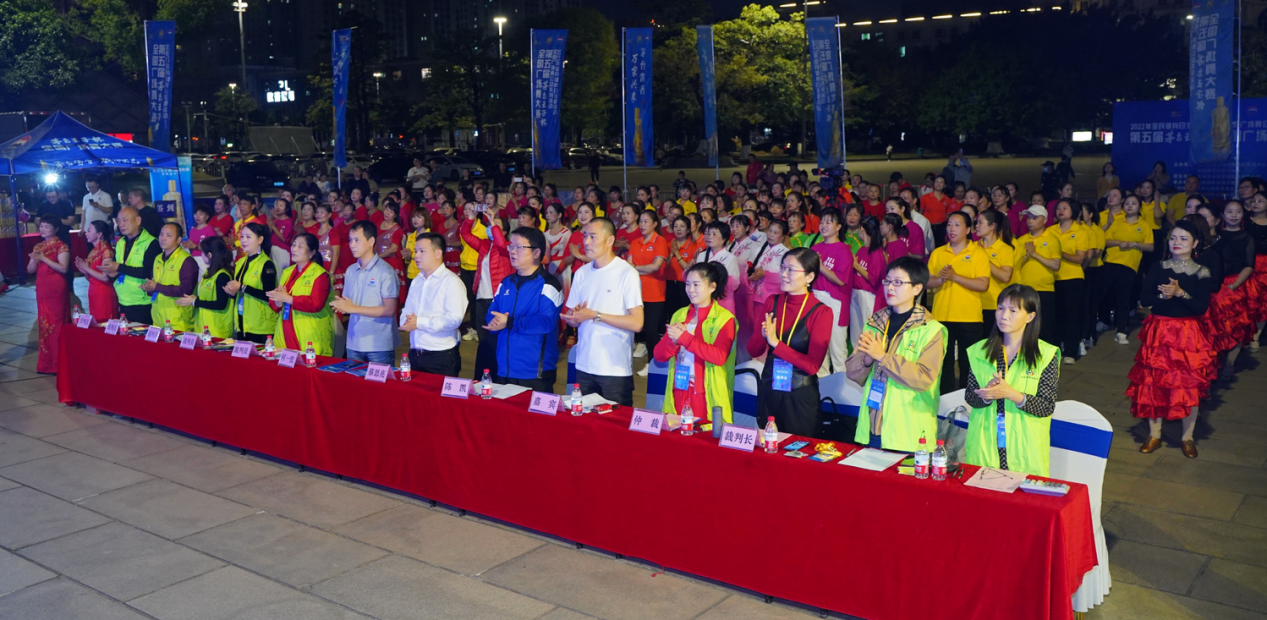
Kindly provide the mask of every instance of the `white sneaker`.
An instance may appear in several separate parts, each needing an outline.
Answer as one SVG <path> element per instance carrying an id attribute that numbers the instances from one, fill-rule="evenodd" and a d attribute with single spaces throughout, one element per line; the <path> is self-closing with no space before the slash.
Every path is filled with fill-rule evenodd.
<path id="1" fill-rule="evenodd" d="M 1078 353 L 1080 358 L 1087 355 L 1087 342 L 1088 341 L 1084 340 L 1079 343 Z"/>
<path id="2" fill-rule="evenodd" d="M 650 364 L 648 364 L 640 370 L 635 373 L 641 377 L 647 377 L 649 374 L 649 370 Z"/>
<path id="3" fill-rule="evenodd" d="M 644 343 L 637 343 L 634 349 L 633 353 L 633 357 L 638 358 L 642 358 L 647 356 L 647 349 Z"/>
<path id="4" fill-rule="evenodd" d="M 1129 340 L 1127 335 L 1122 333 L 1117 333 L 1115 336 L 1115 341 L 1117 344 L 1124 345 L 1129 344 Z"/>
<path id="5" fill-rule="evenodd" d="M 1063 360 L 1063 364 L 1068 365 L 1072 365 L 1076 362 L 1075 361 L 1072 357 L 1064 357 Z"/>
<path id="6" fill-rule="evenodd" d="M 478 336 L 476 330 L 473 328 L 468 327 L 467 331 L 462 336 L 462 340 L 467 341 L 478 341 Z"/>
<path id="7" fill-rule="evenodd" d="M 1107 331 L 1112 327 L 1098 320 L 1095 328 L 1097 333 Z"/>

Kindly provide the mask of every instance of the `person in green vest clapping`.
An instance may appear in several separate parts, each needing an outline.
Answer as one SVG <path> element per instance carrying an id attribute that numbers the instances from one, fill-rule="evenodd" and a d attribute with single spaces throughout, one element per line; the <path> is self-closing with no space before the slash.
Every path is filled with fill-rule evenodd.
<path id="1" fill-rule="evenodd" d="M 666 328 L 666 332 L 654 349 L 654 360 L 669 363 L 668 374 L 672 389 L 667 389 L 661 410 L 665 413 L 680 414 L 689 405 L 695 418 L 716 424 L 732 422 L 736 324 L 736 317 L 718 302 L 725 295 L 728 273 L 720 263 L 702 262 L 689 267 L 684 275 L 685 288 L 690 305 L 675 312 Z M 720 408 L 722 419 L 716 421 L 712 415 L 715 408 Z"/>
<path id="2" fill-rule="evenodd" d="M 182 225 L 174 223 L 163 224 L 157 240 L 163 253 L 154 260 L 152 277 L 141 284 L 141 289 L 150 295 L 152 324 L 161 327 L 169 321 L 173 329 L 180 332 L 193 330 L 194 309 L 190 306 L 182 306 L 179 302 L 183 297 L 194 294 L 198 278 L 198 264 L 180 244 L 184 234 Z"/>
<path id="3" fill-rule="evenodd" d="M 906 255 L 891 262 L 881 285 L 888 306 L 869 317 L 858 343 L 857 351 L 846 360 L 846 374 L 849 379 L 862 385 L 863 402 L 860 409 L 854 443 L 914 453 L 919 447 L 919 440 L 924 437 L 931 445 L 937 438 L 939 393 L 938 384 L 946 349 L 947 329 L 916 301 L 929 281 L 929 271 L 921 259 Z"/>
<path id="4" fill-rule="evenodd" d="M 140 215 L 134 207 L 125 207 L 116 215 L 120 237 L 116 243 L 114 257 L 105 259 L 102 264 L 103 271 L 114 280 L 114 287 L 117 294 L 120 311 L 132 322 L 151 324 L 151 296 L 140 286 L 153 275 L 153 264 L 162 251 L 154 237 L 143 229 Z"/>
<path id="5" fill-rule="evenodd" d="M 268 337 L 274 334 L 277 315 L 269 306 L 267 292 L 276 289 L 278 276 L 275 265 L 269 256 L 268 229 L 263 223 L 254 222 L 244 225 L 239 234 L 239 243 L 245 255 L 237 260 L 233 278 L 223 290 L 235 298 L 235 329 L 237 339 L 263 344 Z"/>
<path id="6" fill-rule="evenodd" d="M 191 307 L 194 312 L 194 330 L 200 333 L 205 328 L 213 338 L 225 339 L 232 338 L 234 334 L 235 307 L 232 303 L 234 299 L 225 289 L 231 280 L 234 267 L 233 252 L 221 236 L 211 236 L 203 239 L 199 244 L 199 249 L 208 261 L 208 267 L 197 285 L 196 294 L 187 295 L 176 302 L 178 305 Z"/>
<path id="7" fill-rule="evenodd" d="M 290 252 L 292 264 L 283 271 L 278 288 L 267 292 L 271 309 L 279 315 L 273 340 L 279 345 L 284 343 L 285 348 L 304 352 L 309 342 L 318 356 L 333 356 L 333 314 L 329 304 L 332 297 L 332 284 L 328 273 L 324 268 L 317 238 L 310 233 L 304 232 L 296 236 L 291 245 Z"/>
<path id="8" fill-rule="evenodd" d="M 1046 477 L 1049 473 L 1050 427 L 1057 396 L 1060 356 L 1056 346 L 1040 340 L 1040 303 L 1038 293 L 1028 285 L 1013 284 L 1000 291 L 994 329 L 989 338 L 973 345 L 967 352 L 971 367 L 965 392 L 965 403 L 971 408 L 968 432 L 966 437 L 964 462 Z"/>

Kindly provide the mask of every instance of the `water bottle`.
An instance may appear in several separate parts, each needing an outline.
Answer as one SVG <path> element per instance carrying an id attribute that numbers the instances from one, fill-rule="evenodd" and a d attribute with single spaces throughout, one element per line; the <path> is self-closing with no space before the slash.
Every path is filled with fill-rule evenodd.
<path id="1" fill-rule="evenodd" d="M 122 328 L 126 328 L 128 324 L 127 318 L 125 313 L 121 313 L 119 319 L 121 329 Z"/>
<path id="2" fill-rule="evenodd" d="M 275 345 L 273 341 L 273 337 L 271 336 L 267 336 L 265 344 L 263 353 L 265 358 L 272 358 L 275 353 Z"/>
<path id="3" fill-rule="evenodd" d="M 712 433 L 714 438 L 719 438 L 722 436 L 721 431 L 724 424 L 724 415 L 721 406 L 714 406 L 712 410 L 712 415 L 711 419 L 712 427 Z"/>
<path id="4" fill-rule="evenodd" d="M 579 383 L 574 383 L 570 399 L 570 408 L 572 416 L 581 416 L 583 412 L 582 395 L 579 387 Z"/>
<path id="5" fill-rule="evenodd" d="M 82 311 L 79 305 L 74 305 L 72 312 L 72 322 L 77 322 L 79 318 L 82 313 Z"/>
<path id="6" fill-rule="evenodd" d="M 681 415 L 681 435 L 688 436 L 695 434 L 694 425 L 695 419 L 692 408 L 688 403 L 683 409 Z"/>
<path id="7" fill-rule="evenodd" d="M 165 324 L 163 328 L 162 334 L 164 342 L 171 342 L 174 336 L 174 332 L 170 322 L 170 320 L 165 320 Z"/>
<path id="8" fill-rule="evenodd" d="M 210 347 L 212 338 L 211 334 L 209 330 L 209 326 L 204 325 L 204 328 L 201 335 L 201 342 L 204 348 Z"/>
<path id="9" fill-rule="evenodd" d="M 938 439 L 936 444 L 936 448 L 931 457 L 932 473 L 932 479 L 936 481 L 942 481 L 946 480 L 947 464 L 947 452 L 944 445 L 944 440 Z"/>
<path id="10" fill-rule="evenodd" d="M 919 443 L 919 447 L 914 456 L 914 463 L 915 477 L 919 479 L 927 479 L 929 476 L 929 454 L 926 448 L 926 440 L 922 433 Z"/>
<path id="11" fill-rule="evenodd" d="M 773 454 L 777 452 L 778 440 L 778 432 L 774 417 L 770 415 L 764 430 L 764 451 L 769 454 Z"/>
<path id="12" fill-rule="evenodd" d="M 481 398 L 487 400 L 492 398 L 492 381 L 489 369 L 484 369 L 484 373 L 480 385 L 480 394 Z"/>
<path id="13" fill-rule="evenodd" d="M 402 355 L 401 361 L 399 366 L 400 370 L 400 381 L 411 381 L 411 363 L 408 354 L 406 353 Z"/>
<path id="14" fill-rule="evenodd" d="M 305 353 L 305 363 L 307 367 L 312 368 L 316 366 L 316 357 L 315 349 L 311 341 L 308 341 Z"/>

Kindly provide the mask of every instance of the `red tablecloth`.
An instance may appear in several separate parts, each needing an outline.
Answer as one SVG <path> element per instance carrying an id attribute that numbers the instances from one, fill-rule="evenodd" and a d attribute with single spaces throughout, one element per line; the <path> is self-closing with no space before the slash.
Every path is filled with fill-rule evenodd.
<path id="1" fill-rule="evenodd" d="M 69 327 L 63 333 L 58 388 L 62 402 L 77 402 L 311 467 L 393 488 L 592 546 L 785 599 L 875 620 L 924 618 L 1071 619 L 1071 596 L 1095 561 L 1087 488 L 1076 483 L 1065 498 L 1000 493 L 964 487 L 960 481 L 938 482 L 792 458 L 720 448 L 710 434 L 653 436 L 628 430 L 630 410 L 581 417 L 529 414 L 526 394 L 503 401 L 442 399 L 437 375 L 417 375 L 413 381 L 376 384 L 352 376 L 205 351 Z"/>
<path id="2" fill-rule="evenodd" d="M 18 275 L 18 269 L 25 267 L 27 260 L 35 245 L 40 242 L 41 238 L 39 234 L 27 234 L 22 236 L 23 250 L 20 258 L 15 257 L 17 250 L 15 240 L 11 237 L 0 239 L 0 274 L 5 278 L 17 279 Z M 77 229 L 71 232 L 71 269 L 78 275 L 78 271 L 74 270 L 74 258 L 79 257 L 86 258 L 91 248 Z M 29 275 L 28 282 L 34 277 Z"/>

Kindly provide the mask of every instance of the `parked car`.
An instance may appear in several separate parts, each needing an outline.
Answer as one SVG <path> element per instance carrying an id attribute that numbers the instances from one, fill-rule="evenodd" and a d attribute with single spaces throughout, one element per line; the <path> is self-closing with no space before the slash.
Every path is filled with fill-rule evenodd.
<path id="1" fill-rule="evenodd" d="M 239 189 L 246 189 L 257 192 L 270 192 L 289 187 L 290 178 L 287 172 L 277 167 L 276 162 L 266 159 L 259 159 L 255 161 L 241 161 L 229 164 L 225 172 L 225 180 Z"/>
<path id="2" fill-rule="evenodd" d="M 427 161 L 435 161 L 437 165 L 432 177 L 454 181 L 460 179 L 462 170 L 469 170 L 472 178 L 483 178 L 487 176 L 485 170 L 480 166 L 460 156 L 454 155 L 428 155 Z"/>
<path id="3" fill-rule="evenodd" d="M 492 151 L 460 151 L 458 156 L 478 165 L 482 168 L 490 175 L 494 174 L 498 169 L 499 164 L 506 163 L 509 172 L 516 173 L 518 168 L 516 160 L 508 155 L 503 153 Z"/>
<path id="4" fill-rule="evenodd" d="M 565 168 L 576 169 L 582 168 L 588 165 L 589 150 L 583 147 L 572 147 L 564 150 L 562 156 L 562 163 Z"/>
<path id="5" fill-rule="evenodd" d="M 343 173 L 349 177 L 351 176 L 355 167 L 359 166 L 364 170 L 368 170 L 374 160 L 367 155 L 351 153 L 346 153 L 347 165 L 342 168 Z M 339 169 L 334 166 L 333 158 L 328 162 L 328 174 L 333 179 L 337 178 Z"/>
<path id="6" fill-rule="evenodd" d="M 405 181 L 408 170 L 413 167 L 413 162 L 415 158 L 421 159 L 425 162 L 427 158 L 423 154 L 398 151 L 391 151 L 380 156 L 370 165 L 367 171 L 371 179 L 380 185 L 386 182 L 396 182 L 401 183 Z"/>

